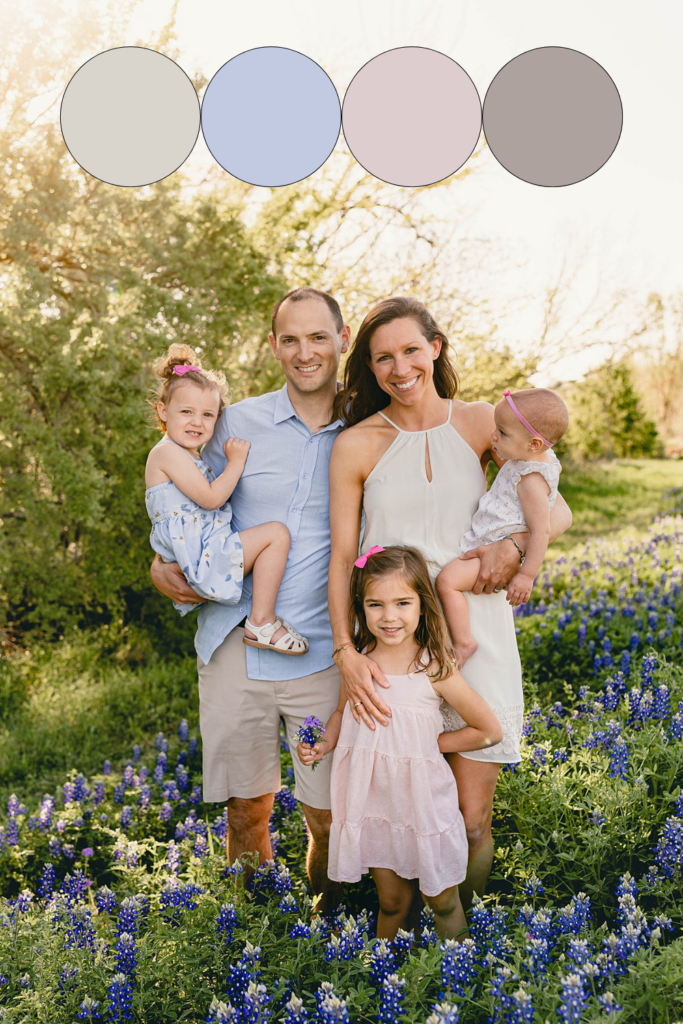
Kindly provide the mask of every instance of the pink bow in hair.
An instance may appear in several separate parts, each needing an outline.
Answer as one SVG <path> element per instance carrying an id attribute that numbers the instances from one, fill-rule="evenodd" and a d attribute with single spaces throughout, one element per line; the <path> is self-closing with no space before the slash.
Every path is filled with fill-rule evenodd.
<path id="1" fill-rule="evenodd" d="M 183 376 L 189 372 L 193 371 L 196 372 L 201 372 L 201 368 L 195 366 L 189 365 L 177 365 L 173 367 L 173 373 L 179 376 Z"/>
<path id="2" fill-rule="evenodd" d="M 365 567 L 368 559 L 371 555 L 379 553 L 385 550 L 382 546 L 374 545 L 363 555 L 360 556 L 354 563 L 355 566 L 361 569 Z"/>

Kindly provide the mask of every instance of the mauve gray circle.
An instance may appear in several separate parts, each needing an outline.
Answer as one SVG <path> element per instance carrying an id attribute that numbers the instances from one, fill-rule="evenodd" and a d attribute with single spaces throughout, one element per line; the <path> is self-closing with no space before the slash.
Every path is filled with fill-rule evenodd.
<path id="1" fill-rule="evenodd" d="M 528 183 L 548 187 L 559 187 L 577 183 L 591 176 L 607 162 L 618 144 L 623 124 L 623 109 L 616 85 L 602 66 L 582 52 L 564 47 L 544 47 L 528 51 L 514 58 L 499 71 L 488 88 L 483 105 L 484 135 L 493 154 L 501 165 L 512 174 Z"/>

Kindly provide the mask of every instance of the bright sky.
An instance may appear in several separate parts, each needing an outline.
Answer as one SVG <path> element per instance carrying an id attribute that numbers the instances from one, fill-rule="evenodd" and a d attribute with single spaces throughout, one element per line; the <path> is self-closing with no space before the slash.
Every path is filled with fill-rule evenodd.
<path id="1" fill-rule="evenodd" d="M 622 99 L 625 121 L 619 145 L 608 163 L 591 178 L 566 188 L 543 188 L 524 183 L 505 171 L 488 152 L 481 172 L 441 193 L 443 208 L 455 218 L 473 210 L 472 232 L 501 239 L 510 255 L 509 268 L 493 285 L 501 297 L 536 291 L 551 281 L 553 269 L 569 245 L 588 252 L 584 280 L 577 285 L 577 303 L 587 298 L 599 276 L 606 291 L 621 287 L 644 293 L 654 289 L 670 294 L 682 288 L 683 190 L 680 183 L 683 166 L 683 67 L 680 56 L 683 39 L 683 4 L 678 0 L 573 0 L 569 4 L 541 0 L 488 0 L 478 3 L 467 0 L 343 0 L 264 0 L 240 4 L 218 0 L 180 0 L 178 15 L 179 64 L 190 73 L 200 69 L 209 79 L 230 57 L 255 46 L 274 45 L 296 48 L 321 64 L 333 80 L 341 98 L 354 75 L 365 62 L 385 50 L 402 45 L 421 45 L 439 50 L 459 62 L 473 79 L 482 100 L 493 77 L 512 57 L 538 46 L 559 45 L 577 49 L 599 62 L 613 78 Z M 172 0 L 144 0 L 131 29 L 130 42 L 162 26 Z M 207 157 L 202 137 L 190 159 L 194 165 Z M 521 312 L 514 326 L 519 332 L 532 325 Z M 566 368 L 562 375 L 574 375 L 576 365 Z"/>

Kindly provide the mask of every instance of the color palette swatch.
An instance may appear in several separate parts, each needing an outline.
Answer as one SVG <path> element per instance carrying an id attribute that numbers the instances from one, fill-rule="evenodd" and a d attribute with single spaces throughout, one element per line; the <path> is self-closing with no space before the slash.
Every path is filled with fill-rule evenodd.
<path id="1" fill-rule="evenodd" d="M 73 158 L 90 174 L 113 185 L 138 187 L 156 182 L 177 170 L 191 153 L 201 128 L 213 158 L 228 174 L 255 186 L 282 187 L 305 179 L 322 166 L 334 150 L 342 127 L 348 148 L 361 166 L 376 178 L 400 187 L 423 187 L 445 180 L 464 166 L 478 144 L 482 127 L 489 147 L 503 168 L 527 183 L 545 187 L 568 186 L 588 178 L 605 164 L 619 143 L 623 120 L 622 103 L 614 81 L 599 63 L 577 50 L 555 46 L 532 49 L 510 60 L 491 81 L 482 107 L 477 89 L 465 70 L 451 57 L 430 48 L 415 46 L 393 48 L 369 60 L 353 77 L 341 105 L 333 81 L 315 61 L 290 47 L 258 46 L 232 57 L 216 72 L 206 88 L 201 106 L 191 80 L 175 62 L 151 49 L 131 46 L 108 50 L 90 59 L 71 78 L 61 102 L 62 135 Z"/>
<path id="2" fill-rule="evenodd" d="M 245 51 L 224 64 L 209 82 L 202 104 L 201 123 L 206 143 L 217 162 L 233 176 L 254 185 L 269 186 L 284 186 L 306 178 L 324 164 L 333 150 L 339 136 L 341 117 L 339 97 L 331 80 L 317 63 L 295 50 L 268 46 Z"/>
<path id="3" fill-rule="evenodd" d="M 579 51 L 562 47 L 545 47 L 528 51 L 511 60 L 495 77 L 486 94 L 483 115 L 486 140 L 494 155 L 506 170 L 525 181 L 535 185 L 556 187 L 574 184 L 589 177 L 605 164 L 616 148 L 622 128 L 623 114 L 620 96 L 612 79 L 598 63 Z"/>
<path id="4" fill-rule="evenodd" d="M 410 46 L 390 50 L 372 59 L 360 69 L 347 89 L 343 103 L 342 120 L 345 139 L 355 159 L 374 176 L 384 181 L 401 186 L 422 186 L 438 182 L 452 175 L 468 160 L 479 138 L 482 120 L 480 99 L 474 84 L 462 67 L 446 55 L 427 48 Z"/>
<path id="5" fill-rule="evenodd" d="M 96 178 L 113 185 L 138 187 L 156 182 L 177 170 L 191 153 L 199 134 L 200 114 L 199 100 L 192 82 L 178 64 L 156 51 L 142 47 L 126 46 L 104 51 L 83 64 L 72 77 L 63 95 L 60 114 L 62 133 L 68 150 L 81 167 Z"/>

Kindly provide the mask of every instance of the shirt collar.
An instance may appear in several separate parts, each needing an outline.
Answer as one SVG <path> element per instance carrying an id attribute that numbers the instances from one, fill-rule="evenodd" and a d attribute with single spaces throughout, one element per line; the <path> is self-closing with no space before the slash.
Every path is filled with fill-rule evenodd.
<path id="1" fill-rule="evenodd" d="M 287 383 L 276 394 L 274 417 L 274 424 L 276 425 L 286 420 L 293 418 L 299 419 L 299 418 L 291 402 L 288 392 Z M 339 418 L 330 424 L 320 429 L 317 433 L 322 433 L 334 429 L 338 429 L 342 427 L 342 421 Z"/>

